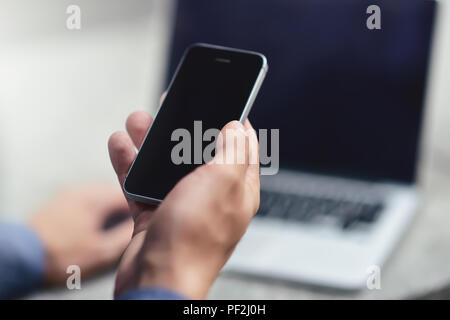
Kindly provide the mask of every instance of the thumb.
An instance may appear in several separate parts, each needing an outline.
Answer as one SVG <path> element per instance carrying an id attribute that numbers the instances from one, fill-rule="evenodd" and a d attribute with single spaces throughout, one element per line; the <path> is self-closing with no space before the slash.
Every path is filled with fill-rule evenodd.
<path id="1" fill-rule="evenodd" d="M 231 121 L 221 131 L 217 139 L 216 148 L 216 154 L 212 161 L 209 164 L 216 166 L 220 166 L 223 170 L 236 170 L 243 175 L 246 171 L 249 164 L 249 140 L 244 127 L 239 121 Z"/>

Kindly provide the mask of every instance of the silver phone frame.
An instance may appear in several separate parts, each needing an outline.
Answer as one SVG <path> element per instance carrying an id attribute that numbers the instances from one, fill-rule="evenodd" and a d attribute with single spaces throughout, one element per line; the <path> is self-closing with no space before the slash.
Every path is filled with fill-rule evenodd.
<path id="1" fill-rule="evenodd" d="M 257 95 L 261 87 L 268 69 L 267 58 L 262 54 L 257 52 L 214 45 L 203 43 L 194 43 L 185 50 L 168 87 L 167 92 L 171 90 L 173 83 L 176 78 L 188 52 L 195 47 L 204 47 L 209 48 L 256 55 L 262 58 L 263 63 L 252 89 L 239 121 L 239 122 L 244 123 L 253 105 Z M 135 194 L 127 191 L 125 186 L 128 176 L 134 165 L 135 161 L 139 154 L 139 150 L 126 176 L 122 185 L 122 188 L 127 198 L 143 203 L 155 205 L 159 204 L 164 200 L 144 196 Z M 159 106 L 153 120 L 157 120 L 156 119 L 164 102 L 163 100 Z M 150 131 L 151 131 L 152 125 L 151 125 L 148 130 L 142 144 L 144 144 Z"/>

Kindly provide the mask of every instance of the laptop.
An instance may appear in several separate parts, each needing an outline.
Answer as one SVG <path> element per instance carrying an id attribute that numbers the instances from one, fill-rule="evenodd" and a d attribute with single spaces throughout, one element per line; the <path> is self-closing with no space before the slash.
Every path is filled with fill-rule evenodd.
<path id="1" fill-rule="evenodd" d="M 421 191 L 416 182 L 428 66 L 436 7 L 436 1 L 414 0 L 377 1 L 353 0 L 235 0 L 219 1 L 178 1 L 172 45 L 172 55 L 168 74 L 172 74 L 185 48 L 196 41 L 263 52 L 268 57 L 270 69 L 249 118 L 256 129 L 279 129 L 279 174 L 261 177 L 261 204 L 258 213 L 226 267 L 226 271 L 349 290 L 363 288 L 373 270 L 380 270 L 417 210 Z M 381 29 L 368 29 L 366 22 L 370 15 L 366 13 L 368 5 L 378 5 L 381 10 Z"/>

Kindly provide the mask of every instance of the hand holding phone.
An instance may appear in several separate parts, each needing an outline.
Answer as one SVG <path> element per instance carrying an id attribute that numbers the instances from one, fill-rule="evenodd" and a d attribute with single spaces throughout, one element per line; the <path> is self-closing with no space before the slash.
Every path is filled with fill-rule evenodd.
<path id="1" fill-rule="evenodd" d="M 230 122 L 223 128 L 222 132 L 230 130 L 235 132 L 237 137 L 248 138 L 248 148 L 237 148 L 236 143 L 229 143 L 225 134 L 223 143 L 219 144 L 217 156 L 231 151 L 244 158 L 244 163 L 209 164 L 201 166 L 181 180 L 168 195 L 159 207 L 148 204 L 144 204 L 128 199 L 131 213 L 134 220 L 134 230 L 132 239 L 123 255 L 117 274 L 115 293 L 116 297 L 130 289 L 158 287 L 165 288 L 189 298 L 201 299 L 205 297 L 211 285 L 230 256 L 257 210 L 259 205 L 259 161 L 252 163 L 248 160 L 254 157 L 258 160 L 258 142 L 255 131 L 251 127 L 250 122 L 246 120 L 244 126 L 236 121 Z M 139 148 L 152 121 L 151 117 L 145 112 L 136 112 L 128 117 L 127 126 L 128 133 L 118 132 L 112 135 L 109 142 L 109 150 L 113 166 L 122 185 L 129 167 L 136 156 L 135 147 Z"/>
<path id="2" fill-rule="evenodd" d="M 237 148 L 232 152 L 243 152 L 244 164 L 214 164 L 201 166 L 186 176 L 173 176 L 174 180 L 181 179 L 175 186 L 165 185 L 170 191 L 160 206 L 139 203 L 130 198 L 147 201 L 154 198 L 145 193 L 130 197 L 128 201 L 134 222 L 134 230 L 132 239 L 122 258 L 117 274 L 115 292 L 116 297 L 133 288 L 159 287 L 169 289 L 186 297 L 200 299 L 206 297 L 207 292 L 231 254 L 258 209 L 259 203 L 259 154 L 256 134 L 246 117 L 267 68 L 264 60 L 259 57 L 256 66 L 247 78 L 247 87 L 238 96 L 240 102 L 227 108 L 218 98 L 231 102 L 223 93 L 225 88 L 236 90 L 235 83 L 241 86 L 245 77 L 240 79 L 228 78 L 226 87 L 218 85 L 216 89 L 222 92 L 221 96 L 209 93 L 206 98 L 212 99 L 208 105 L 214 109 L 214 102 L 223 107 L 220 111 L 232 111 L 233 114 L 215 118 L 227 123 L 222 131 L 231 130 L 248 139 L 248 148 L 240 149 L 233 143 L 227 143 L 226 137 L 217 148 L 218 156 L 230 149 Z M 136 157 L 135 147 L 143 151 L 143 144 L 160 141 L 152 134 L 168 134 L 163 126 L 159 127 L 154 123 L 152 127 L 159 130 L 149 130 L 152 124 L 152 118 L 145 111 L 131 114 L 127 121 L 127 133 L 119 132 L 112 135 L 108 143 L 111 160 L 121 185 L 126 186 L 125 180 L 126 176 L 130 179 L 129 169 Z M 146 186 L 153 184 L 158 187 L 164 175 L 145 175 L 141 176 Z M 181 108 L 182 104 L 173 104 L 177 99 L 169 103 L 170 89 L 169 94 L 162 105 L 159 115 L 167 102 L 169 110 Z M 202 90 L 208 92 L 206 86 L 199 86 L 195 92 L 197 97 L 201 97 Z M 228 122 L 227 117 L 240 119 L 244 125 L 236 121 Z M 209 85 L 213 83 L 210 78 L 205 78 L 203 84 Z M 149 168 L 154 169 L 154 163 L 148 163 Z M 250 163 L 249 159 L 256 158 L 256 163 Z M 172 87 L 176 87 L 177 80 L 173 80 Z M 238 74 L 239 70 L 234 70 L 231 74 Z M 167 147 L 161 152 L 170 152 Z M 221 123 L 213 123 L 221 128 Z M 129 190 L 123 190 L 128 196 Z M 185 58 L 189 58 L 189 50 Z M 169 191 L 160 189 L 162 193 Z"/>
<path id="3" fill-rule="evenodd" d="M 179 181 L 197 167 L 206 162 L 203 156 L 203 149 L 207 142 L 203 141 L 203 133 L 211 129 L 219 130 L 227 123 L 235 119 L 243 123 L 249 113 L 268 68 L 266 59 L 262 54 L 246 51 L 203 44 L 197 44 L 190 47 L 185 53 L 174 77 L 170 85 L 166 96 L 144 141 L 123 185 L 124 190 L 127 197 L 140 202 L 151 203 L 160 203 L 175 185 Z M 188 150 L 184 150 L 182 157 L 188 160 L 181 163 L 173 159 L 174 149 L 179 142 L 173 139 L 179 130 L 183 133 L 187 133 L 190 144 Z"/>

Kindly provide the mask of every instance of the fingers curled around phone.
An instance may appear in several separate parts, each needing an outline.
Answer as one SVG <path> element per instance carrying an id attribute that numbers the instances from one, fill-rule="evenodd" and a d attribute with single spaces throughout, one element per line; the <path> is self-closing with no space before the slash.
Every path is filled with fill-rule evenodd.
<path id="1" fill-rule="evenodd" d="M 108 146 L 110 158 L 114 169 L 118 177 L 120 184 L 122 185 L 125 179 L 129 169 L 136 156 L 136 153 L 134 145 L 130 137 L 127 133 L 119 131 L 114 133 L 110 138 L 108 142 Z"/>
<path id="2" fill-rule="evenodd" d="M 136 148 L 140 148 L 150 126 L 153 120 L 151 116 L 147 112 L 143 111 L 136 111 L 129 115 L 126 122 L 126 127 L 127 131 L 131 138 Z"/>

